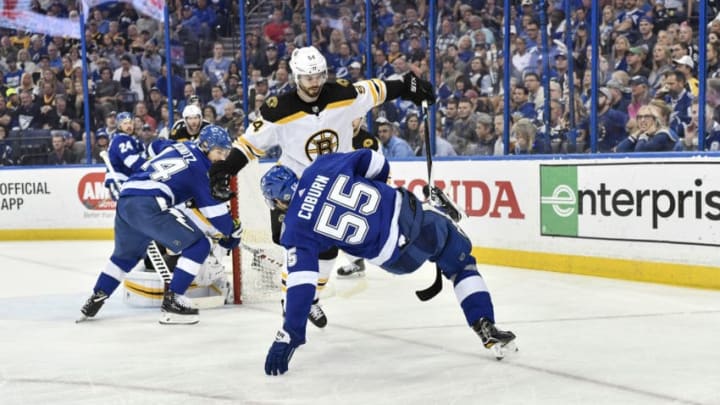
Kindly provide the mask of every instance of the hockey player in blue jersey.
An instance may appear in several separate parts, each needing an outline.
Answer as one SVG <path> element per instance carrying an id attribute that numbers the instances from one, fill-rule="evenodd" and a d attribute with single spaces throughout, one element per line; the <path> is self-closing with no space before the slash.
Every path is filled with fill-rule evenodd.
<path id="1" fill-rule="evenodd" d="M 232 140 L 225 129 L 212 125 L 204 128 L 196 141 L 173 144 L 144 164 L 141 170 L 130 176 L 123 186 L 118 201 L 114 227 L 115 247 L 110 259 L 98 278 L 92 295 L 81 309 L 84 319 L 94 317 L 107 299 L 119 285 L 124 277 L 144 256 L 149 242 L 153 240 L 182 253 L 175 268 L 171 282 L 163 297 L 161 324 L 192 324 L 198 322 L 198 310 L 192 308 L 189 300 L 184 295 L 210 252 L 211 245 L 203 232 L 180 211 L 172 207 L 192 198 L 199 210 L 225 238 L 219 243 L 229 250 L 237 246 L 242 229 L 240 224 L 233 221 L 226 204 L 215 200 L 211 195 L 207 171 L 211 163 L 226 158 L 232 147 Z"/>
<path id="2" fill-rule="evenodd" d="M 476 267 L 476 260 L 471 254 L 471 242 L 447 216 L 431 208 L 425 209 L 413 194 L 404 189 L 386 185 L 390 166 L 383 156 L 371 150 L 319 156 L 304 172 L 298 181 L 290 170 L 282 166 L 276 166 L 267 173 L 262 181 L 264 196 L 270 199 L 278 208 L 287 209 L 280 241 L 286 247 L 288 272 L 286 312 L 283 328 L 279 330 L 266 358 L 265 371 L 269 376 L 285 373 L 294 350 L 305 342 L 306 324 L 318 277 L 318 252 L 334 246 L 354 256 L 362 257 L 392 273 L 405 274 L 413 272 L 428 260 L 437 264 L 445 277 L 453 282 L 454 290 L 467 322 L 479 336 L 484 346 L 493 350 L 497 358 L 502 358 L 504 350 L 512 347 L 515 336 L 512 332 L 499 330 L 495 325 L 492 301 L 486 286 Z"/>
<path id="3" fill-rule="evenodd" d="M 118 186 L 126 181 L 130 175 L 140 170 L 145 161 L 144 147 L 141 141 L 137 137 L 133 136 L 134 126 L 134 120 L 132 114 L 128 112 L 122 112 L 116 117 L 119 130 L 111 140 L 108 149 L 108 156 L 115 173 L 107 172 L 104 184 L 110 191 L 110 195 L 113 200 L 117 201 L 120 193 Z"/>

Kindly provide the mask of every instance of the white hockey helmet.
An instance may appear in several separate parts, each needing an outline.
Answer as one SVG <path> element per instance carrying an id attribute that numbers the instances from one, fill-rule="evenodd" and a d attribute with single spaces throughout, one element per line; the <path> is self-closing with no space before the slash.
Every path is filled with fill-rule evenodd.
<path id="1" fill-rule="evenodd" d="M 308 46 L 306 47 L 298 48 L 293 51 L 289 64 L 293 75 L 294 80 L 297 86 L 300 75 L 306 75 L 323 74 L 326 78 L 327 74 L 327 63 L 325 58 L 315 46 Z"/>
<path id="2" fill-rule="evenodd" d="M 198 106 L 194 105 L 187 105 L 183 110 L 182 115 L 183 119 L 185 119 L 189 117 L 194 117 L 196 116 L 202 118 L 202 112 L 200 108 Z"/>

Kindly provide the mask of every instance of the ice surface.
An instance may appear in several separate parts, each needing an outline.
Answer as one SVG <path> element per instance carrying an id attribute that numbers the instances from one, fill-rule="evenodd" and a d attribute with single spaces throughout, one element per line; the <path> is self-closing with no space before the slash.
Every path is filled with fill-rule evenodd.
<path id="1" fill-rule="evenodd" d="M 429 285 L 433 276 L 430 266 L 408 276 L 395 276 L 370 266 L 365 280 L 331 280 L 327 297 L 322 301 L 330 322 L 324 331 L 308 326 L 308 343 L 296 351 L 288 374 L 280 377 L 266 377 L 263 371 L 264 357 L 281 322 L 280 305 L 273 302 L 201 311 L 199 325 L 158 325 L 159 309 L 127 307 L 117 292 L 92 322 L 73 323 L 112 247 L 112 242 L 0 242 L 0 404 L 360 404 L 720 404 L 720 292 L 488 266 L 480 268 L 493 295 L 498 326 L 516 332 L 519 352 L 498 363 L 464 322 L 448 281 L 439 297 L 422 304 L 413 293 Z"/>

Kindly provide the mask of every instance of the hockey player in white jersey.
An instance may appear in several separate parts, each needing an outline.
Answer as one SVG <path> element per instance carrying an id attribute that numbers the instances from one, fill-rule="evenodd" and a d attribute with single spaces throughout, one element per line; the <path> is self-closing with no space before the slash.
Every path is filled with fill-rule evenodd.
<path id="1" fill-rule="evenodd" d="M 476 332 L 485 347 L 492 350 L 499 359 L 504 355 L 504 350 L 513 348 L 515 336 L 512 332 L 499 330 L 495 325 L 494 310 L 490 294 L 483 279 L 477 271 L 475 258 L 471 254 L 472 243 L 449 217 L 431 208 L 426 210 L 413 194 L 404 189 L 386 185 L 390 166 L 384 157 L 370 150 L 362 150 L 350 153 L 338 153 L 320 157 L 304 171 L 299 181 L 284 167 L 276 166 L 263 177 L 265 195 L 286 212 L 280 242 L 287 250 L 288 275 L 285 319 L 266 357 L 265 371 L 269 376 L 285 373 L 294 350 L 305 342 L 307 318 L 318 277 L 318 252 L 337 247 L 357 257 L 362 257 L 394 274 L 409 274 L 428 261 L 435 262 L 443 275 L 453 283 L 455 293 L 469 326 Z"/>
<path id="2" fill-rule="evenodd" d="M 195 140 L 199 135 L 202 129 L 211 124 L 211 123 L 203 119 L 201 109 L 197 106 L 193 104 L 189 104 L 183 110 L 182 115 L 182 119 L 175 122 L 172 127 L 169 138 L 178 142 L 182 142 L 190 140 Z"/>
<path id="3" fill-rule="evenodd" d="M 389 81 L 374 79 L 360 81 L 353 84 L 343 79 L 327 83 L 327 66 L 325 58 L 316 48 L 311 46 L 295 49 L 289 63 L 297 89 L 282 95 L 267 98 L 260 109 L 260 118 L 252 122 L 244 134 L 237 139 L 234 149 L 227 160 L 213 164 L 209 172 L 215 198 L 226 200 L 232 197 L 228 187 L 231 176 L 236 174 L 251 160 L 264 156 L 265 152 L 276 145 L 283 150 L 278 162 L 286 166 L 299 177 L 303 172 L 318 156 L 336 152 L 348 152 L 353 150 L 353 120 L 364 115 L 374 107 L 400 96 L 419 105 L 423 100 L 433 103 L 435 99 L 431 84 L 411 74 L 406 75 L 403 80 Z M 320 266 L 318 288 L 322 288 L 327 281 L 338 251 L 334 247 L 319 254 Z M 271 223 L 274 243 L 279 243 L 280 222 L 278 210 L 271 210 Z M 319 317 L 311 320 L 316 326 L 323 327 L 328 320 L 315 301 L 312 314 Z"/>

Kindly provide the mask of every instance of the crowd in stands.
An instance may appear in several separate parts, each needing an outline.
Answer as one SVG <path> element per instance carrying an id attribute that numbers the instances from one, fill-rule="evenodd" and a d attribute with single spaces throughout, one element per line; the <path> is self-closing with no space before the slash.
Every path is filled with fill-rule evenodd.
<path id="1" fill-rule="evenodd" d="M 89 104 L 93 163 L 116 131 L 115 113 L 130 110 L 136 118 L 136 134 L 149 141 L 168 132 L 171 108 L 177 120 L 188 103 L 200 104 L 205 119 L 230 129 L 233 135 L 243 131 L 244 110 L 253 121 L 266 98 L 285 93 L 293 87 L 288 61 L 293 50 L 307 43 L 303 1 L 268 0 L 274 9 L 263 25 L 247 31 L 248 105 L 244 107 L 239 43 L 227 50 L 221 37 L 232 35 L 238 5 L 228 0 L 171 0 L 170 6 L 174 60 L 165 60 L 163 30 L 159 22 L 138 13 L 127 3 L 107 3 L 91 9 L 86 27 L 90 97 L 84 101 L 82 89 L 82 67 L 79 41 L 0 28 L 0 165 L 36 163 L 61 164 L 86 162 L 85 105 Z M 571 24 L 567 26 L 562 1 L 548 0 L 546 10 L 539 10 L 536 0 L 512 1 L 509 52 L 503 52 L 503 3 L 496 0 L 446 0 L 437 2 L 436 89 L 438 98 L 435 125 L 437 156 L 503 154 L 502 133 L 505 116 L 511 129 L 509 150 L 511 154 L 578 153 L 590 151 L 589 116 L 591 91 L 590 0 L 573 0 Z M 697 7 L 688 11 L 688 1 L 656 0 L 601 0 L 598 88 L 598 148 L 599 152 L 690 151 L 698 149 L 698 45 L 707 46 L 706 150 L 720 150 L 720 18 L 715 0 L 709 3 L 708 44 L 698 44 Z M 366 42 L 365 0 L 312 0 L 312 42 L 327 58 L 330 80 L 362 81 L 369 62 L 373 78 L 394 79 L 409 71 L 429 79 L 428 2 L 423 0 L 373 1 L 372 44 Z M 375 109 L 373 128 L 389 157 L 423 156 L 425 121 L 413 103 L 398 99 Z M 50 131 L 48 151 L 30 150 L 36 159 L 20 160 L 10 140 L 21 131 L 26 138 L 39 131 Z M 35 11 L 61 17 L 77 17 L 76 1 L 33 1 Z M 510 63 L 510 111 L 504 114 L 503 64 Z M 547 16 L 548 49 L 541 46 L 541 11 Z M 574 95 L 567 71 L 572 63 Z M 168 81 L 174 98 L 167 103 Z M 198 68 L 187 72 L 183 66 L 197 64 Z M 572 48 L 566 47 L 566 34 L 572 38 Z M 370 46 L 372 61 L 364 58 Z M 575 114 L 570 118 L 570 102 Z"/>

